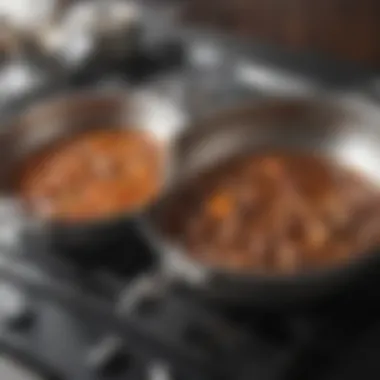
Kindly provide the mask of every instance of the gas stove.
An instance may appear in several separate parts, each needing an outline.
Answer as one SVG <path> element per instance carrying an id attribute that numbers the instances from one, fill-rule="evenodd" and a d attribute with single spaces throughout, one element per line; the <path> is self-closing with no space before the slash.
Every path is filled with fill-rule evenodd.
<path id="1" fill-rule="evenodd" d="M 199 304 L 186 295 L 166 289 L 164 279 L 161 290 L 151 285 L 160 283 L 155 277 L 155 261 L 149 249 L 140 240 L 114 243 L 106 262 L 94 262 L 84 266 L 65 260 L 51 248 L 28 237 L 20 239 L 9 215 L 3 212 L 0 225 L 0 244 L 2 255 L 0 259 L 0 330 L 0 348 L 5 357 L 0 365 L 2 379 L 67 379 L 74 380 L 113 379 L 148 380 L 233 378 L 265 380 L 306 379 L 334 379 L 379 378 L 380 362 L 376 357 L 380 345 L 380 313 L 376 306 L 380 296 L 375 284 L 360 304 L 349 297 L 334 305 L 326 305 L 321 309 L 283 314 L 263 313 L 258 310 L 222 310 Z M 262 97 L 275 94 L 298 95 L 335 91 L 373 101 L 377 73 L 343 64 L 305 56 L 293 56 L 264 47 L 251 45 L 199 31 L 177 30 L 158 42 L 144 45 L 133 57 L 111 62 L 98 58 L 57 85 L 48 81 L 31 95 L 9 108 L 27 104 L 57 92 L 102 86 L 106 87 L 143 86 L 174 100 L 188 117 L 198 117 L 252 97 Z"/>

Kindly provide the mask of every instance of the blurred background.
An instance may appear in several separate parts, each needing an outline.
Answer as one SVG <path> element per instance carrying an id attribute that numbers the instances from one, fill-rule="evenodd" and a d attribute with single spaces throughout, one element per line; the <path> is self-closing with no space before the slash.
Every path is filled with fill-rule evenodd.
<path id="1" fill-rule="evenodd" d="M 186 12 L 186 20 L 199 25 L 205 25 L 257 41 L 276 45 L 294 51 L 312 51 L 342 59 L 356 61 L 377 68 L 380 64 L 380 28 L 379 24 L 380 8 L 379 2 L 375 0 L 365 0 L 361 1 L 349 0 L 286 0 L 212 0 L 208 1 L 192 0 L 188 5 Z"/>
<path id="2" fill-rule="evenodd" d="M 199 0 L 166 1 L 160 0 L 142 0 L 136 3 L 157 7 L 174 8 L 181 8 L 179 19 L 192 25 L 207 27 L 247 38 L 254 42 L 259 42 L 271 44 L 295 51 L 305 50 L 330 55 L 336 58 L 357 61 L 375 67 L 380 64 L 379 27 L 378 19 L 380 12 L 380 4 L 375 0 L 365 0 L 361 1 L 347 0 L 322 0 L 318 1 L 306 0 L 241 0 L 237 1 L 227 0 L 211 0 L 206 2 Z M 17 25 L 29 23 L 34 32 L 43 28 L 47 24 L 58 20 L 69 6 L 79 2 L 72 0 L 40 0 L 29 5 L 27 0 L 21 0 L 10 2 L 3 0 L 1 5 L 3 17 L 2 24 L 13 17 Z M 6 39 L 7 36 L 3 28 L 2 39 Z"/>

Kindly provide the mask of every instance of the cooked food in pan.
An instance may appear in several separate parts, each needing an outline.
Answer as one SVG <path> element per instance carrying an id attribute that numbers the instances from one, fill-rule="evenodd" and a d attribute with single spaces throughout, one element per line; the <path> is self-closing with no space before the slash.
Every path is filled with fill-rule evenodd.
<path id="1" fill-rule="evenodd" d="M 39 216 L 64 221 L 79 221 L 105 218 L 123 212 L 132 211 L 151 201 L 157 193 L 161 178 L 161 154 L 153 137 L 145 132 L 134 130 L 109 129 L 105 130 L 96 130 L 78 135 L 39 152 L 25 160 L 17 177 L 17 185 L 19 193 L 29 211 Z"/>
<path id="2" fill-rule="evenodd" d="M 313 155 L 278 152 L 273 154 L 263 153 L 241 157 L 200 174 L 175 194 L 164 216 L 164 229 L 175 240 L 185 246 L 190 255 L 197 260 L 215 267 L 268 274 L 284 274 L 334 265 L 377 245 L 380 241 L 380 200 L 379 189 L 356 173 L 333 162 Z"/>

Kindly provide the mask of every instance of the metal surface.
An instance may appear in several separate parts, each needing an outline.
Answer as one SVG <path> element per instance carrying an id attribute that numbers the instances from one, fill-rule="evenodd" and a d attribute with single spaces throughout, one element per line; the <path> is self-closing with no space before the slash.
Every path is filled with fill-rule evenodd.
<path id="1" fill-rule="evenodd" d="M 252 275 L 230 272 L 208 267 L 193 260 L 189 256 L 179 244 L 172 241 L 162 231 L 160 223 L 165 217 L 165 207 L 178 186 L 206 168 L 245 151 L 252 151 L 264 148 L 286 148 L 300 151 L 313 152 L 333 158 L 344 165 L 354 167 L 376 183 L 380 181 L 380 109 L 373 104 L 356 98 L 344 97 L 337 97 L 326 94 L 325 97 L 274 98 L 256 101 L 245 106 L 222 112 L 194 125 L 176 141 L 177 165 L 179 174 L 173 187 L 157 205 L 147 219 L 144 229 L 147 235 L 159 249 L 163 265 L 163 270 L 179 284 L 185 284 L 204 298 L 218 300 L 222 302 L 275 307 L 292 304 L 298 305 L 305 301 L 314 301 L 330 295 L 338 293 L 348 285 L 353 286 L 359 278 L 368 280 L 380 270 L 380 256 L 376 254 L 362 255 L 362 258 L 339 267 L 291 276 L 270 276 Z"/>

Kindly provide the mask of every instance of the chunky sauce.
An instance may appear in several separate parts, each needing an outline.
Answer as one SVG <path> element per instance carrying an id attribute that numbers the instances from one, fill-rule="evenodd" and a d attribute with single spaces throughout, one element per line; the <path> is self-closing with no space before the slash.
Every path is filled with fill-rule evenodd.
<path id="1" fill-rule="evenodd" d="M 237 159 L 201 174 L 175 195 L 162 222 L 166 231 L 175 239 L 185 245 L 191 255 L 198 260 L 214 266 L 243 271 L 253 271 L 263 273 L 293 273 L 301 270 L 329 266 L 343 261 L 380 243 L 380 199 L 378 190 L 356 174 L 331 162 L 311 155 L 277 153 L 273 154 L 258 154 Z"/>
<path id="2" fill-rule="evenodd" d="M 140 131 L 109 129 L 84 133 L 49 148 L 31 157 L 23 164 L 18 177 L 18 189 L 29 210 L 42 217 L 72 221 L 104 218 L 121 212 L 135 209 L 147 203 L 156 195 L 161 177 L 160 173 L 160 153 L 155 142 L 150 135 Z"/>

